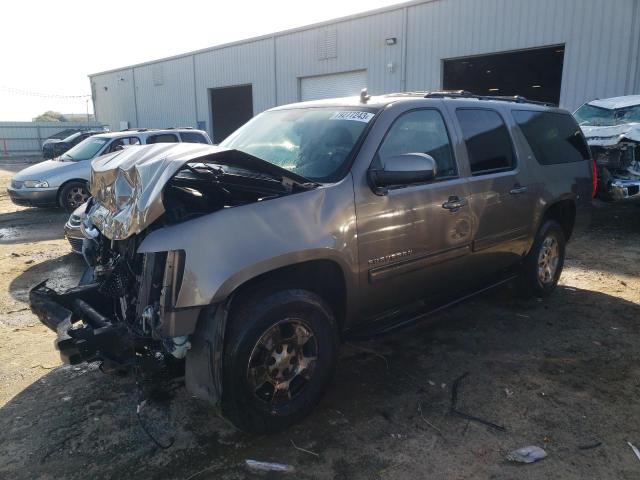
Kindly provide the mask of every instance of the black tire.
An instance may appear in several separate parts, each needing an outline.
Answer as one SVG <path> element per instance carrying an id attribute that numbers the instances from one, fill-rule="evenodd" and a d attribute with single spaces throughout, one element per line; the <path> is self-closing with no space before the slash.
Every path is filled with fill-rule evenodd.
<path id="1" fill-rule="evenodd" d="M 309 414 L 320 399 L 332 376 L 335 367 L 339 345 L 338 331 L 336 321 L 329 307 L 317 294 L 301 289 L 276 289 L 272 288 L 237 298 L 228 318 L 223 359 L 223 382 L 221 407 L 223 416 L 241 430 L 253 433 L 269 433 L 282 430 Z M 275 386 L 267 381 L 261 389 L 256 389 L 249 377 L 249 372 L 256 373 L 261 367 L 250 367 L 250 363 L 257 365 L 261 356 L 265 358 L 264 365 L 273 360 L 277 347 L 270 350 L 259 341 L 270 332 L 278 329 L 284 339 L 290 323 L 312 333 L 303 348 L 317 347 L 315 352 L 316 360 L 311 367 L 303 370 L 304 374 L 296 374 L 294 380 L 290 380 L 290 400 L 278 393 L 276 403 L 274 396 L 269 397 L 269 387 L 276 393 Z M 264 368 L 266 373 L 276 371 L 279 364 Z M 301 354 L 297 359 L 306 358 L 306 354 Z M 296 362 L 295 352 L 290 362 Z M 294 382 L 298 389 L 293 393 Z M 268 373 L 268 378 L 273 380 L 272 375 Z"/>
<path id="2" fill-rule="evenodd" d="M 64 184 L 60 192 L 58 200 L 61 207 L 68 211 L 72 211 L 84 203 L 89 199 L 90 195 L 86 182 L 78 181 L 71 181 L 65 184 Z"/>
<path id="3" fill-rule="evenodd" d="M 555 290 L 563 268 L 564 263 L 566 242 L 564 232 L 560 224 L 554 220 L 545 220 L 538 231 L 532 247 L 525 260 L 523 266 L 523 270 L 519 280 L 519 287 L 523 296 L 528 297 L 545 297 L 551 294 Z M 545 263 L 543 250 L 547 249 L 553 244 L 557 245 L 557 261 L 554 268 L 552 268 L 552 272 L 542 267 Z"/>

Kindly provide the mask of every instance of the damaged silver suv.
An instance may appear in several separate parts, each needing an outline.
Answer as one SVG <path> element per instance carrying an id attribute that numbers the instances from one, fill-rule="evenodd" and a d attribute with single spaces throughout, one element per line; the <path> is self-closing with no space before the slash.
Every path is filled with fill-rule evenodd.
<path id="1" fill-rule="evenodd" d="M 79 286 L 60 294 L 40 283 L 30 293 L 31 308 L 58 336 L 56 344 L 65 363 L 100 361 L 104 371 L 132 368 L 153 370 L 183 358 L 186 389 L 215 407 L 241 430 L 256 432 L 278 431 L 309 414 L 332 378 L 341 339 L 370 337 L 413 322 L 441 308 L 506 281 L 517 280 L 527 293 L 542 297 L 553 292 L 562 270 L 566 243 L 575 229 L 586 222 L 594 187 L 589 149 L 575 120 L 567 111 L 517 98 L 478 97 L 462 92 L 411 93 L 369 97 L 365 92 L 359 97 L 288 105 L 269 110 L 252 119 L 218 146 L 180 144 L 131 147 L 93 161 L 90 200 L 83 226 L 83 252 L 91 267 Z"/>

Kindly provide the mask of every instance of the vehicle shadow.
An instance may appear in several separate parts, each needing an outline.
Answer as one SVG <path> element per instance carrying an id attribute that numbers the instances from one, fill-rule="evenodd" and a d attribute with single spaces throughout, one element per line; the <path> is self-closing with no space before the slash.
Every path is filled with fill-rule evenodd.
<path id="1" fill-rule="evenodd" d="M 6 245 L 51 240 L 64 238 L 64 226 L 70 214 L 61 209 L 51 208 L 28 208 L 10 212 L 0 213 L 0 245 Z"/>
<path id="2" fill-rule="evenodd" d="M 37 284 L 47 280 L 47 285 L 50 287 L 60 291 L 76 286 L 86 267 L 84 259 L 79 255 L 69 252 L 69 247 L 65 244 L 65 252 L 61 252 L 61 256 L 47 260 L 43 262 L 34 264 L 12 280 L 8 289 L 11 296 L 17 300 L 23 302 L 28 302 L 28 296 L 29 290 Z"/>
<path id="3" fill-rule="evenodd" d="M 141 414 L 141 422 L 163 449 L 147 436 L 135 416 L 139 397 L 134 378 L 102 375 L 95 366 L 59 367 L 18 394 L 0 410 L 0 475 L 15 479 L 40 477 L 91 478 L 141 477 L 145 478 L 245 478 L 244 459 L 255 459 L 295 465 L 297 478 L 372 479 L 388 469 L 398 469 L 394 478 L 423 478 L 429 471 L 437 477 L 481 478 L 512 478 L 519 474 L 503 461 L 504 449 L 522 446 L 521 442 L 553 442 L 545 445 L 553 457 L 532 467 L 540 478 L 582 478 L 575 464 L 588 463 L 593 478 L 628 478 L 637 460 L 617 453 L 629 428 L 637 432 L 640 406 L 636 400 L 640 388 L 635 379 L 640 345 L 640 305 L 598 292 L 562 287 L 546 301 L 514 299 L 508 289 L 501 289 L 441 313 L 429 324 L 424 323 L 379 339 L 344 345 L 335 378 L 322 401 L 310 417 L 284 432 L 264 437 L 239 433 L 169 381 L 157 392 L 144 394 L 148 401 Z M 465 372 L 470 372 L 458 390 L 458 407 L 504 427 L 504 432 L 450 414 L 452 383 Z M 604 445 L 590 457 L 576 446 L 595 438 Z M 612 405 L 622 405 L 624 416 L 612 411 Z"/>

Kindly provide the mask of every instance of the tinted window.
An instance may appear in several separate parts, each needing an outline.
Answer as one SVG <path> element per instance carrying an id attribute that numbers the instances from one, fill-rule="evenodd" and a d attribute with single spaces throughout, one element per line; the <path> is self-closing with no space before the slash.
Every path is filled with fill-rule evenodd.
<path id="1" fill-rule="evenodd" d="M 164 143 L 174 143 L 178 142 L 177 136 L 174 134 L 161 134 L 157 135 L 153 135 L 148 137 L 146 142 L 147 144 Z"/>
<path id="2" fill-rule="evenodd" d="M 392 125 L 378 151 L 373 168 L 384 168 L 386 158 L 407 153 L 423 153 L 431 155 L 438 165 L 437 177 L 448 177 L 457 175 L 457 170 L 448 134 L 441 114 L 435 110 L 416 110 L 401 115 Z"/>
<path id="3" fill-rule="evenodd" d="M 208 144 L 208 142 L 202 134 L 195 132 L 181 132 L 180 134 L 182 141 L 182 142 L 189 143 L 199 143 Z"/>
<path id="4" fill-rule="evenodd" d="M 590 152 L 579 127 L 571 115 L 549 112 L 515 110 L 511 113 L 519 126 L 532 150 L 537 161 L 541 164 L 545 165 L 583 161 L 590 158 Z"/>
<path id="5" fill-rule="evenodd" d="M 128 145 L 136 145 L 140 144 L 140 140 L 136 137 L 130 137 L 124 138 L 116 139 L 112 142 L 103 154 L 111 153 L 119 150 L 123 148 Z"/>
<path id="6" fill-rule="evenodd" d="M 515 162 L 511 140 L 507 129 L 500 115 L 496 111 L 480 109 L 457 109 L 456 114 L 462 130 L 468 153 L 472 173 L 477 174 L 510 169 L 514 167 Z"/>

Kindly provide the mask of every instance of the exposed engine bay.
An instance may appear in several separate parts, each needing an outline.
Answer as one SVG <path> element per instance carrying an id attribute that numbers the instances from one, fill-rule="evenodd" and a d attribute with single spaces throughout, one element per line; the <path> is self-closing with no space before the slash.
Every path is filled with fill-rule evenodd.
<path id="1" fill-rule="evenodd" d="M 621 200 L 632 197 L 640 196 L 640 142 L 623 141 L 611 146 L 592 145 L 591 148 L 597 168 L 600 192 L 607 198 L 614 200 Z"/>
<path id="2" fill-rule="evenodd" d="M 193 327 L 203 305 L 186 310 L 174 308 L 183 280 L 185 252 L 181 250 L 138 254 L 139 245 L 153 231 L 221 210 L 263 201 L 314 188 L 314 184 L 242 152 L 199 145 L 180 144 L 171 146 L 157 145 L 128 150 L 101 158 L 99 164 L 92 166 L 91 190 L 94 196 L 88 204 L 85 219 L 81 227 L 84 236 L 83 253 L 89 267 L 79 286 L 62 293 L 51 290 L 43 283 L 34 287 L 30 293 L 31 308 L 47 326 L 58 333 L 56 344 L 65 363 L 75 364 L 85 361 L 101 361 L 103 370 L 120 370 L 137 365 L 149 370 L 161 368 L 167 358 L 184 359 L 191 345 L 189 335 L 179 331 L 178 322 L 187 315 Z"/>

